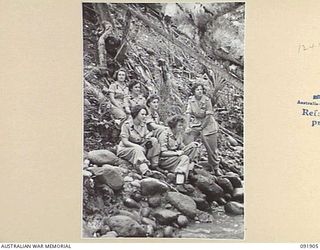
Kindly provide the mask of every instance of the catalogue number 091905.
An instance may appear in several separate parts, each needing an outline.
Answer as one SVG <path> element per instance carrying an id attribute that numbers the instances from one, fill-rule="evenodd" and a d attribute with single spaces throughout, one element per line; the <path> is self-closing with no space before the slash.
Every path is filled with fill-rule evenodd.
<path id="1" fill-rule="evenodd" d="M 305 249 L 318 249 L 318 244 L 300 244 L 300 248 Z"/>

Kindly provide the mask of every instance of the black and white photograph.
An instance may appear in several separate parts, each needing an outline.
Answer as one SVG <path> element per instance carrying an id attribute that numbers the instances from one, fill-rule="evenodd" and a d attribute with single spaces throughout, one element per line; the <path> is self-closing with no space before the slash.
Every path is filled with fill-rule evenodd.
<path id="1" fill-rule="evenodd" d="M 244 116 L 244 70 L 245 2 L 181 3 L 82 3 L 83 65 L 83 132 L 82 201 L 82 238 L 161 238 L 244 239 L 245 218 L 245 207 Z"/>

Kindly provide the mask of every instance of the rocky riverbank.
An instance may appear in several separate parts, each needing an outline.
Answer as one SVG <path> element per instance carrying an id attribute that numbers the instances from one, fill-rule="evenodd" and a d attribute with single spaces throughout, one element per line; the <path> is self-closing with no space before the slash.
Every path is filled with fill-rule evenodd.
<path id="1" fill-rule="evenodd" d="M 174 185 L 174 175 L 165 171 L 158 174 L 156 178 L 150 177 L 144 178 L 128 163 L 118 158 L 111 150 L 94 150 L 85 155 L 83 171 L 83 237 L 155 237 L 159 238 L 168 237 L 182 237 L 180 231 L 190 225 L 202 223 L 214 223 L 215 219 L 213 215 L 216 211 L 222 211 L 229 216 L 240 216 L 244 214 L 244 208 L 243 204 L 244 198 L 242 175 L 222 168 L 223 176 L 217 177 L 207 170 L 205 162 L 196 166 L 186 185 Z"/>

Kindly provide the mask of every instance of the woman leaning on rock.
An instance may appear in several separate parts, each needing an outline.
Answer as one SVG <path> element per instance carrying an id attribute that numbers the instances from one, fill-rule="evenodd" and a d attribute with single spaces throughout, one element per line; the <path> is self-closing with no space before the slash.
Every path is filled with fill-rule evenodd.
<path id="1" fill-rule="evenodd" d="M 219 162 L 220 162 L 217 151 L 218 124 L 214 118 L 214 115 L 212 106 L 211 101 L 204 93 L 204 87 L 200 84 L 196 84 L 192 89 L 192 93 L 193 95 L 189 97 L 188 104 L 186 112 L 187 119 L 186 142 L 190 142 L 195 141 L 200 137 L 206 149 L 208 156 L 208 162 L 212 169 L 216 175 L 221 175 L 219 168 Z"/>
<path id="2" fill-rule="evenodd" d="M 153 137 L 151 132 L 148 131 L 146 124 L 146 119 L 148 112 L 146 107 L 142 105 L 137 105 L 132 107 L 131 112 L 132 119 L 125 121 L 122 126 L 120 136 L 122 138 L 117 150 L 117 155 L 122 158 L 130 162 L 135 167 L 139 169 L 142 175 L 152 175 L 153 173 L 149 168 L 149 166 L 154 168 L 158 166 L 160 149 L 157 139 Z"/>

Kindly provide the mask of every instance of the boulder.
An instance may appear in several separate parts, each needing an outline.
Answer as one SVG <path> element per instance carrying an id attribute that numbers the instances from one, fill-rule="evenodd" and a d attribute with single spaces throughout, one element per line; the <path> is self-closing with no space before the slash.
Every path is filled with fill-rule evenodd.
<path id="1" fill-rule="evenodd" d="M 148 203 L 150 207 L 155 208 L 160 206 L 161 204 L 161 196 L 157 195 L 153 196 L 148 199 Z"/>
<path id="2" fill-rule="evenodd" d="M 143 228 L 138 222 L 127 216 L 121 215 L 117 215 L 110 218 L 109 218 L 107 222 L 111 230 L 115 231 L 119 236 L 126 237 L 140 237 L 145 236 L 145 232 Z"/>
<path id="3" fill-rule="evenodd" d="M 181 212 L 187 216 L 191 218 L 193 218 L 196 216 L 197 210 L 196 204 L 194 200 L 190 197 L 186 195 L 176 192 L 168 192 L 167 197 L 166 197 L 169 203 L 170 203 Z"/>
<path id="4" fill-rule="evenodd" d="M 205 177 L 200 175 L 197 175 L 195 179 L 195 184 L 199 189 L 202 192 L 207 196 L 207 200 L 209 201 L 213 201 L 218 199 L 223 196 L 224 193 L 222 188 L 212 181 Z"/>
<path id="5" fill-rule="evenodd" d="M 115 165 L 119 165 L 121 161 L 121 159 L 115 155 L 115 154 L 108 150 L 93 150 L 88 153 L 87 158 L 89 159 L 91 163 L 96 164 L 101 166 L 102 165 L 106 164 Z"/>
<path id="6" fill-rule="evenodd" d="M 177 222 L 180 227 L 184 227 L 188 225 L 189 222 L 187 217 L 183 215 L 179 215 L 177 219 Z"/>
<path id="7" fill-rule="evenodd" d="M 127 177 L 124 177 L 124 182 L 132 182 L 133 180 L 133 178 L 129 176 L 125 176 Z"/>
<path id="8" fill-rule="evenodd" d="M 224 206 L 226 214 L 227 213 L 233 215 L 243 215 L 244 213 L 244 208 L 243 204 L 233 201 L 232 201 L 230 202 L 229 202 Z"/>
<path id="9" fill-rule="evenodd" d="M 170 238 L 173 237 L 173 231 L 174 233 L 173 228 L 174 227 L 168 226 L 166 228 L 165 226 L 163 233 L 164 237 Z"/>
<path id="10" fill-rule="evenodd" d="M 130 198 L 126 198 L 123 203 L 126 207 L 131 208 L 140 208 L 140 205 L 134 200 Z"/>
<path id="11" fill-rule="evenodd" d="M 140 222 L 139 218 L 140 220 L 139 216 L 137 216 L 130 212 L 126 210 L 120 210 L 118 211 L 119 215 L 122 215 L 127 216 L 135 220 L 135 221 Z"/>
<path id="12" fill-rule="evenodd" d="M 141 216 L 146 217 L 148 217 L 150 215 L 151 209 L 148 207 L 144 207 L 143 209 L 142 207 L 140 214 L 141 212 Z"/>
<path id="13" fill-rule="evenodd" d="M 228 175 L 223 176 L 228 179 L 232 184 L 233 188 L 241 188 L 243 187 L 242 184 L 240 177 L 237 175 L 230 176 Z"/>
<path id="14" fill-rule="evenodd" d="M 151 225 L 155 230 L 156 227 L 156 222 L 148 218 L 144 217 L 141 219 L 141 221 L 142 223 L 147 225 Z"/>
<path id="15" fill-rule="evenodd" d="M 135 187 L 140 188 L 141 187 L 140 182 L 139 180 L 135 180 L 130 183 L 130 184 Z"/>
<path id="16" fill-rule="evenodd" d="M 139 193 L 135 193 L 137 192 L 130 194 L 130 197 L 137 202 L 140 202 L 142 199 L 142 195 Z"/>
<path id="17" fill-rule="evenodd" d="M 242 188 L 235 188 L 233 193 L 232 198 L 233 201 L 237 201 L 243 203 L 244 201 L 244 189 Z"/>
<path id="18" fill-rule="evenodd" d="M 196 197 L 192 197 L 193 199 L 196 203 L 197 209 L 204 211 L 208 211 L 210 209 L 210 205 L 209 204 L 205 199 L 206 198 Z"/>
<path id="19" fill-rule="evenodd" d="M 165 209 L 158 209 L 153 212 L 153 216 L 157 219 L 157 221 L 161 224 L 169 225 L 175 221 L 176 221 L 177 217 L 178 217 L 179 213 L 171 210 Z"/>
<path id="20" fill-rule="evenodd" d="M 96 174 L 96 179 L 98 183 L 102 184 L 106 184 L 111 188 L 114 190 L 119 190 L 123 187 L 124 183 L 123 178 L 121 174 L 121 172 L 117 167 L 109 165 L 103 165 L 102 167 L 98 167 L 93 169 L 95 176 Z"/>
<path id="21" fill-rule="evenodd" d="M 109 231 L 111 232 L 107 232 L 104 236 L 103 234 L 102 238 L 115 238 L 119 235 L 114 231 Z"/>
<path id="22" fill-rule="evenodd" d="M 226 193 L 232 194 L 233 192 L 233 186 L 231 182 L 226 178 L 221 178 L 221 177 L 217 179 L 217 183 L 224 191 Z"/>
<path id="23" fill-rule="evenodd" d="M 154 178 L 147 178 L 140 181 L 142 195 L 151 195 L 160 194 L 165 192 L 168 190 L 168 186 L 160 181 Z"/>

